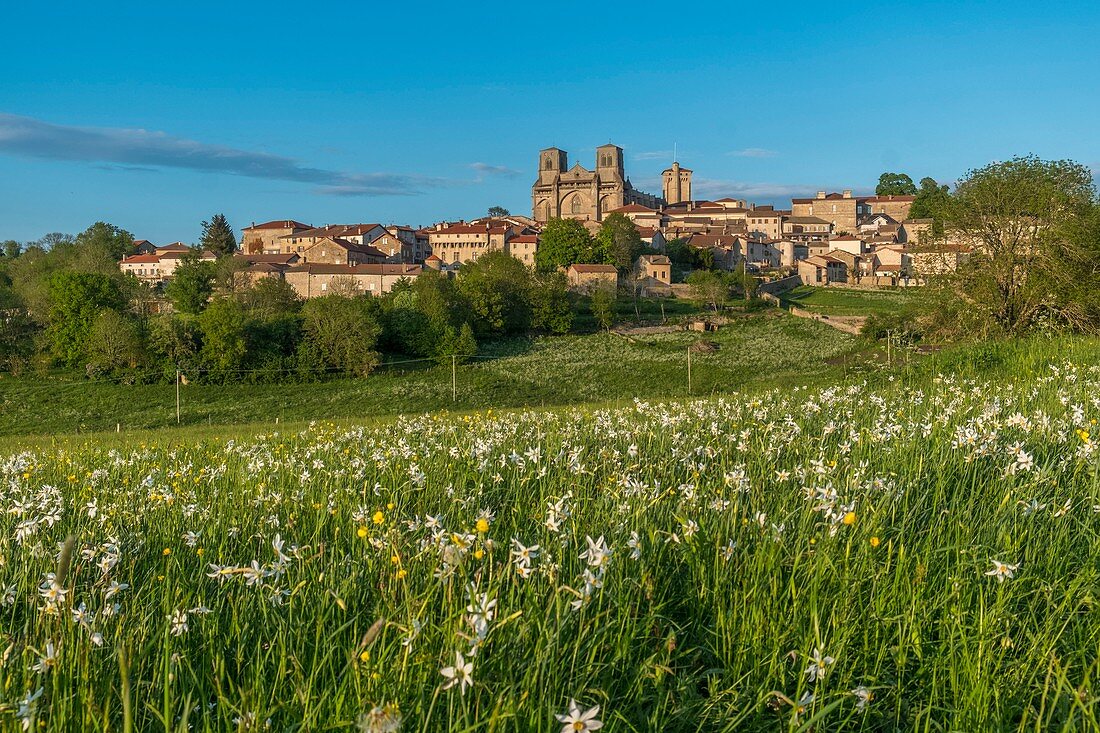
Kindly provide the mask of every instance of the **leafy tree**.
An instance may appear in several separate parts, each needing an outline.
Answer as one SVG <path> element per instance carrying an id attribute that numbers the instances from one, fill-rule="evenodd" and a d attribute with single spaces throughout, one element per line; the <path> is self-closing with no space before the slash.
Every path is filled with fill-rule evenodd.
<path id="1" fill-rule="evenodd" d="M 550 271 L 565 267 L 578 262 L 587 262 L 593 255 L 593 240 L 585 226 L 578 220 L 554 218 L 548 221 L 542 231 L 536 256 L 536 263 L 539 271 Z"/>
<path id="2" fill-rule="evenodd" d="M 172 279 L 165 285 L 165 294 L 171 300 L 178 311 L 188 314 L 198 314 L 205 309 L 214 291 L 215 273 L 214 264 L 209 261 L 199 260 L 196 252 L 189 252 L 182 260 L 175 270 Z"/>
<path id="3" fill-rule="evenodd" d="M 300 309 L 302 300 L 292 286 L 281 278 L 264 276 L 257 279 L 253 285 L 239 294 L 239 299 L 250 317 L 261 320 L 269 320 L 297 314 Z"/>
<path id="4" fill-rule="evenodd" d="M 472 328 L 469 323 L 465 323 L 457 330 L 452 326 L 447 326 L 436 354 L 438 360 L 441 364 L 456 363 L 461 364 L 477 354 L 477 342 Z"/>
<path id="5" fill-rule="evenodd" d="M 600 287 L 593 290 L 590 297 L 590 305 L 593 316 L 599 326 L 609 332 L 615 321 L 616 292 L 610 287 Z"/>
<path id="6" fill-rule="evenodd" d="M 134 238 L 131 233 L 111 224 L 104 222 L 96 222 L 75 238 L 75 244 L 80 248 L 92 253 L 101 254 L 112 261 L 118 261 L 133 251 Z"/>
<path id="7" fill-rule="evenodd" d="M 208 250 L 221 257 L 234 253 L 237 248 L 237 241 L 232 228 L 223 214 L 215 214 L 209 222 L 202 221 L 202 233 L 199 244 L 201 249 Z"/>
<path id="8" fill-rule="evenodd" d="M 895 195 L 913 195 L 917 194 L 917 188 L 910 176 L 903 173 L 884 172 L 880 177 L 875 191 L 876 195 L 882 196 Z"/>
<path id="9" fill-rule="evenodd" d="M 686 281 L 691 287 L 695 297 L 710 304 L 713 310 L 717 311 L 720 305 L 724 303 L 729 296 L 731 287 L 730 277 L 725 273 L 716 271 L 696 270 L 687 277 Z"/>
<path id="10" fill-rule="evenodd" d="M 314 349 L 320 361 L 324 366 L 359 376 L 368 376 L 378 363 L 379 355 L 375 348 L 381 329 L 370 302 L 364 297 L 349 298 L 338 295 L 329 295 L 308 300 L 302 309 L 304 335 L 309 347 Z"/>
<path id="11" fill-rule="evenodd" d="M 605 218 L 596 237 L 596 249 L 603 263 L 612 265 L 624 272 L 631 269 L 644 248 L 639 232 L 629 218 L 620 213 L 612 213 Z"/>
<path id="12" fill-rule="evenodd" d="M 101 311 L 93 324 L 88 337 L 87 354 L 89 367 L 107 371 L 136 366 L 143 353 L 143 344 L 139 326 L 132 318 L 128 318 L 116 311 L 110 309 Z"/>
<path id="13" fill-rule="evenodd" d="M 932 319 L 942 329 L 958 335 L 1018 334 L 1046 323 L 1059 323 L 1078 330 L 1097 331 L 1100 321 L 1095 284 L 1097 275 L 1096 203 L 1091 171 L 1087 167 L 1067 160 L 1045 161 L 1031 155 L 993 164 L 968 172 L 939 211 L 945 231 L 937 249 L 970 248 L 969 259 L 956 270 L 930 276 L 936 295 Z"/>
<path id="14" fill-rule="evenodd" d="M 510 211 L 506 208 L 499 206 L 492 206 L 488 209 L 487 213 L 489 217 L 505 217 L 510 215 Z"/>
<path id="15" fill-rule="evenodd" d="M 22 251 L 22 246 L 19 242 L 9 239 L 0 244 L 0 254 L 5 257 L 14 259 L 20 255 Z"/>
<path id="16" fill-rule="evenodd" d="M 165 374 L 174 376 L 176 367 L 188 372 L 197 367 L 201 348 L 201 332 L 196 321 L 191 318 L 181 318 L 171 315 L 163 315 L 152 318 L 150 332 L 150 346 L 156 357 L 162 361 Z"/>
<path id="17" fill-rule="evenodd" d="M 246 319 L 243 307 L 235 300 L 227 298 L 218 298 L 211 302 L 198 317 L 198 324 L 202 337 L 201 355 L 204 363 L 216 372 L 226 372 L 242 368 L 247 352 Z"/>
<path id="18" fill-rule="evenodd" d="M 926 177 L 921 180 L 919 189 L 909 211 L 909 218 L 914 219 L 932 218 L 937 220 L 950 199 L 949 186 L 939 184 L 932 178 Z"/>
<path id="19" fill-rule="evenodd" d="M 53 275 L 49 280 L 50 307 L 47 334 L 53 356 L 66 366 L 75 367 L 84 364 L 87 352 L 87 343 L 92 326 L 102 311 L 109 309 L 119 309 L 124 305 L 122 296 L 116 283 L 109 277 L 95 273 L 71 272 L 60 272 Z"/>
<path id="20" fill-rule="evenodd" d="M 469 306 L 479 333 L 484 334 L 495 333 L 514 334 L 528 331 L 531 324 L 531 310 L 529 296 L 531 284 L 531 273 L 521 261 L 502 251 L 493 251 L 485 254 L 463 267 L 457 279 L 457 287 Z"/>
<path id="21" fill-rule="evenodd" d="M 573 321 L 573 311 L 566 277 L 562 272 L 540 273 L 534 277 L 530 291 L 532 314 L 531 327 L 554 334 L 565 334 L 571 329 Z"/>

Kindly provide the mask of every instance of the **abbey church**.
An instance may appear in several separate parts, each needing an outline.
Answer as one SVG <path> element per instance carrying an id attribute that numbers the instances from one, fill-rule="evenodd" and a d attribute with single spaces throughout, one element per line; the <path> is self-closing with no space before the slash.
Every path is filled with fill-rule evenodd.
<path id="1" fill-rule="evenodd" d="M 532 204 L 533 218 L 542 224 L 553 218 L 570 218 L 599 222 L 607 213 L 631 204 L 658 210 L 669 204 L 690 200 L 691 170 L 681 169 L 677 163 L 664 172 L 664 198 L 636 190 L 625 175 L 622 148 L 609 143 L 596 149 L 596 170 L 588 170 L 578 163 L 569 168 L 567 151 L 556 148 L 543 149 L 539 155 L 539 177 L 532 187 Z"/>

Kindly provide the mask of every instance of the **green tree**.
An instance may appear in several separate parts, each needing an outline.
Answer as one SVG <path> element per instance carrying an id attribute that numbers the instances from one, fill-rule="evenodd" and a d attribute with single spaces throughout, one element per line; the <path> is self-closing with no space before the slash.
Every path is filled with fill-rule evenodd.
<path id="1" fill-rule="evenodd" d="M 457 330 L 452 326 L 447 326 L 444 331 L 444 335 L 436 352 L 436 357 L 440 364 L 460 363 L 464 363 L 477 354 L 477 342 L 472 328 L 469 323 L 465 323 Z"/>
<path id="2" fill-rule="evenodd" d="M 329 295 L 308 300 L 302 308 L 303 328 L 306 342 L 313 349 L 324 366 L 361 377 L 369 375 L 379 362 L 379 355 L 375 348 L 381 329 L 370 301 L 363 297 L 350 298 L 338 295 Z"/>
<path id="3" fill-rule="evenodd" d="M 243 308 L 237 301 L 227 298 L 219 298 L 212 301 L 197 318 L 202 340 L 201 360 L 214 372 L 228 372 L 242 368 L 247 353 L 246 318 Z"/>
<path id="4" fill-rule="evenodd" d="M 112 261 L 118 261 L 133 251 L 134 238 L 131 233 L 111 224 L 104 222 L 96 222 L 76 237 L 75 244 L 80 248 L 92 253 L 101 254 Z"/>
<path id="5" fill-rule="evenodd" d="M 122 296 L 116 283 L 109 277 L 96 273 L 70 272 L 54 273 L 49 282 L 50 305 L 47 334 L 53 356 L 66 366 L 73 367 L 81 366 L 86 360 L 88 339 L 93 324 L 102 311 L 110 309 L 120 309 L 124 304 Z"/>
<path id="6" fill-rule="evenodd" d="M 532 314 L 531 326 L 536 329 L 555 334 L 565 334 L 571 329 L 573 321 L 573 312 L 566 275 L 559 271 L 547 273 L 539 273 L 534 277 L 530 291 Z"/>
<path id="7" fill-rule="evenodd" d="M 298 294 L 291 285 L 281 278 L 275 277 L 260 277 L 248 288 L 239 293 L 238 297 L 250 317 L 261 320 L 268 320 L 297 314 L 300 310 L 302 301 Z"/>
<path id="8" fill-rule="evenodd" d="M 5 257 L 14 259 L 20 255 L 22 251 L 22 246 L 19 242 L 9 239 L 0 244 L 0 254 Z"/>
<path id="9" fill-rule="evenodd" d="M 609 332 L 615 321 L 616 292 L 610 287 L 598 287 L 591 292 L 590 301 L 591 312 L 598 325 Z"/>
<path id="10" fill-rule="evenodd" d="M 237 248 L 237 241 L 232 228 L 224 215 L 219 213 L 214 215 L 211 220 L 202 222 L 202 233 L 199 244 L 201 249 L 210 251 L 219 257 L 233 254 Z"/>
<path id="11" fill-rule="evenodd" d="M 938 184 L 933 178 L 925 177 L 920 181 L 920 187 L 910 208 L 909 213 L 909 219 L 921 219 L 928 218 L 937 219 L 942 218 L 943 209 L 950 200 L 949 186 Z"/>
<path id="12" fill-rule="evenodd" d="M 691 288 L 696 298 L 710 304 L 713 310 L 717 311 L 722 304 L 728 299 L 731 288 L 731 280 L 726 273 L 716 271 L 696 270 L 687 277 L 686 282 Z"/>
<path id="13" fill-rule="evenodd" d="M 583 224 L 578 220 L 554 218 L 546 223 L 540 236 L 539 245 L 536 255 L 536 265 L 540 271 L 550 271 L 565 267 L 578 262 L 587 262 L 593 254 L 593 239 Z"/>
<path id="14" fill-rule="evenodd" d="M 629 271 L 644 249 L 644 244 L 636 227 L 623 213 L 612 213 L 605 218 L 596 237 L 596 249 L 600 254 L 602 263 L 613 265 L 622 272 Z"/>
<path id="15" fill-rule="evenodd" d="M 194 370 L 198 365 L 202 342 L 201 332 L 194 318 L 182 318 L 169 314 L 157 316 L 151 319 L 149 339 L 151 350 L 156 358 L 160 360 L 166 376 L 171 375 L 174 379 L 174 372 L 178 368 L 186 372 Z"/>
<path id="16" fill-rule="evenodd" d="M 114 310 L 102 310 L 92 325 L 87 344 L 87 356 L 89 367 L 94 367 L 96 371 L 108 371 L 137 366 L 143 354 L 143 345 L 141 333 L 138 323 Z"/>
<path id="17" fill-rule="evenodd" d="M 917 188 L 910 176 L 903 173 L 884 172 L 880 177 L 875 192 L 877 196 L 900 195 L 917 195 Z"/>
<path id="18" fill-rule="evenodd" d="M 487 213 L 489 217 L 505 217 L 510 215 L 510 211 L 506 208 L 499 206 L 492 206 L 488 209 Z"/>
<path id="19" fill-rule="evenodd" d="M 200 260 L 196 252 L 189 252 L 181 261 L 175 270 L 172 279 L 165 285 L 165 295 L 171 300 L 178 311 L 193 315 L 202 312 L 206 307 L 213 293 L 216 272 L 213 262 Z"/>
<path id="20" fill-rule="evenodd" d="M 940 327 L 958 335 L 1018 334 L 1051 321 L 1079 330 L 1096 331 L 1098 326 L 1095 289 L 1097 275 L 1095 234 L 1096 204 L 1092 175 L 1087 167 L 1067 160 L 1045 161 L 1031 155 L 993 164 L 968 172 L 939 210 L 945 231 L 937 250 L 970 249 L 968 260 L 956 270 L 930 276 L 937 298 L 930 318 Z"/>
<path id="21" fill-rule="evenodd" d="M 531 272 L 521 261 L 502 251 L 487 252 L 462 268 L 457 279 L 457 287 L 469 306 L 479 334 L 503 333 L 510 334 L 526 332 L 531 327 L 531 309 L 530 302 Z"/>

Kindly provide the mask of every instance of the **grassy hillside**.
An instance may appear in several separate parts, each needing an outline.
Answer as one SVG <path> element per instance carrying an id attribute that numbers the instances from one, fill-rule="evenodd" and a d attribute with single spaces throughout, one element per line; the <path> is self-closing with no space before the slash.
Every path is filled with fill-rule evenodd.
<path id="1" fill-rule="evenodd" d="M 824 315 L 843 316 L 862 316 L 892 314 L 916 305 L 922 294 L 919 288 L 886 290 L 864 290 L 824 287 L 801 286 L 781 294 L 781 300 L 786 304 Z"/>
<path id="2" fill-rule="evenodd" d="M 554 405 L 687 396 L 687 347 L 700 336 L 696 333 L 680 332 L 630 337 L 602 334 L 518 340 L 489 346 L 478 359 L 457 369 L 457 400 L 453 400 L 451 367 L 427 362 L 393 365 L 363 380 L 343 380 L 297 385 L 191 385 L 181 388 L 182 420 L 185 425 L 265 422 L 375 416 L 414 412 Z M 825 326 L 772 310 L 743 316 L 707 338 L 720 344 L 719 352 L 692 355 L 692 393 L 697 395 L 834 378 L 859 367 L 857 340 Z M 123 430 L 168 426 L 176 423 L 174 386 L 170 385 L 122 385 L 30 377 L 0 377 L 0 436 L 112 430 L 120 423 Z"/>
<path id="3" fill-rule="evenodd" d="M 57 447 L 0 460 L 0 600 L 0 727 L 37 730 L 126 730 L 126 708 L 136 730 L 254 730 L 389 729 L 400 719 L 404 730 L 560 730 L 573 698 L 611 731 L 940 730 L 972 731 L 1097 730 L 1100 724 L 1093 698 L 1100 633 L 1098 567 L 1100 345 L 1096 340 L 1062 339 L 980 345 L 931 355 L 875 380 L 668 403 L 654 400 L 618 408 L 408 417 L 368 426 L 323 425 L 241 439 L 182 440 L 154 444 Z M 599 362 L 643 348 L 671 355 L 684 344 L 661 340 L 602 353 L 582 338 L 568 354 L 589 348 L 592 378 L 607 378 Z M 729 331 L 721 355 L 739 346 L 751 366 L 773 364 Z M 507 358 L 578 376 L 535 349 Z M 72 535 L 71 563 L 53 550 Z M 755 326 L 787 329 L 787 318 Z"/>

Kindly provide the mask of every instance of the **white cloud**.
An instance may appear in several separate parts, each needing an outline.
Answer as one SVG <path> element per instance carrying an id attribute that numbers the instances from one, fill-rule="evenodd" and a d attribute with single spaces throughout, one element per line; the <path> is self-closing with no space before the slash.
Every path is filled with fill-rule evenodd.
<path id="1" fill-rule="evenodd" d="M 332 195 L 412 195 L 429 188 L 462 184 L 444 179 L 397 173 L 351 173 L 311 167 L 293 158 L 204 143 L 159 132 L 141 129 L 58 125 L 29 117 L 0 113 L 0 152 L 34 158 L 85 162 L 112 165 L 117 169 L 134 168 L 149 169 L 172 168 L 303 183 L 315 185 L 318 193 Z"/>

